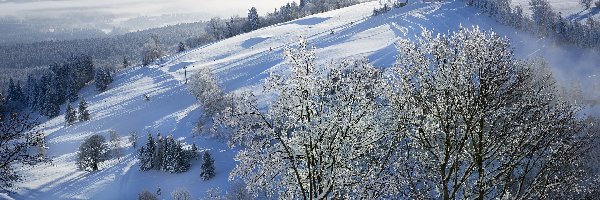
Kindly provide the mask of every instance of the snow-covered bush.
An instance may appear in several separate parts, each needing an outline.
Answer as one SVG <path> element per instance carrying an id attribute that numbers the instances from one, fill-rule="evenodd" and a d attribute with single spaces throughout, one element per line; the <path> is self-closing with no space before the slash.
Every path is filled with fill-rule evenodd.
<path id="1" fill-rule="evenodd" d="M 76 162 L 80 170 L 95 171 L 99 169 L 99 163 L 107 159 L 106 153 L 107 153 L 109 149 L 105 142 L 105 138 L 100 135 L 93 135 L 85 140 L 83 144 L 79 148 L 78 154 Z"/>
<path id="2" fill-rule="evenodd" d="M 179 187 L 181 188 L 176 188 L 171 194 L 172 200 L 192 200 L 192 197 L 188 190 L 185 188 Z"/>
<path id="3" fill-rule="evenodd" d="M 577 115 L 577 109 L 559 98 L 551 74 L 541 71 L 539 63 L 522 61 L 515 59 L 507 39 L 501 38 L 493 33 L 485 33 L 476 28 L 471 30 L 463 29 L 449 36 L 433 36 L 426 31 L 424 37 L 416 42 L 403 41 L 398 44 L 401 53 L 394 68 L 397 78 L 394 87 L 401 93 L 392 97 L 399 124 L 410 139 L 406 149 L 411 159 L 406 166 L 411 166 L 411 177 L 407 181 L 423 194 L 446 199 L 542 199 L 551 198 L 568 199 L 582 189 L 586 178 L 581 172 L 581 166 L 586 162 L 584 155 L 589 146 L 589 137 Z"/>

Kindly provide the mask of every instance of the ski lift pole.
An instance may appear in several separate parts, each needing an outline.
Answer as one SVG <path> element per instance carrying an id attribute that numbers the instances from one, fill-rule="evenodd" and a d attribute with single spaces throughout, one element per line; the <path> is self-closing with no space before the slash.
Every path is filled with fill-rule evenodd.
<path id="1" fill-rule="evenodd" d="M 184 73 L 185 83 L 186 85 L 188 81 L 187 76 L 187 66 L 182 67 L 184 68 Z"/>

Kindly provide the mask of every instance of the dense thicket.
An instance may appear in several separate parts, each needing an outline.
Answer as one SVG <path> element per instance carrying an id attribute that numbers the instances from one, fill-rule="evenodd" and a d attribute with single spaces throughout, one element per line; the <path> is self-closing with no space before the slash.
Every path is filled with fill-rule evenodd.
<path id="1" fill-rule="evenodd" d="M 148 134 L 148 140 L 145 146 L 140 147 L 138 158 L 140 162 L 140 171 L 147 171 L 152 169 L 174 173 L 181 173 L 189 170 L 191 161 L 197 157 L 196 148 L 189 149 L 183 146 L 182 142 L 175 140 L 172 136 L 162 137 L 159 133 L 154 140 L 151 134 Z"/>

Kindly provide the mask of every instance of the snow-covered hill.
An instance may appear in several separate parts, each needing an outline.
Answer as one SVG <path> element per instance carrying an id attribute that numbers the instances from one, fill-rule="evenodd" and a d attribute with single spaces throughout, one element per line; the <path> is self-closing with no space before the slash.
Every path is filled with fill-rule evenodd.
<path id="1" fill-rule="evenodd" d="M 168 199 L 171 191 L 178 187 L 186 187 L 195 198 L 204 196 L 207 189 L 217 187 L 225 191 L 228 187 L 228 174 L 235 165 L 233 157 L 237 151 L 229 149 L 224 142 L 200 136 L 192 137 L 195 122 L 201 114 L 199 106 L 184 84 L 186 70 L 188 75 L 202 68 L 210 67 L 214 70 L 226 91 L 247 90 L 259 91 L 262 80 L 272 72 L 285 72 L 286 68 L 282 54 L 284 46 L 296 44 L 301 36 L 317 48 L 317 63 L 325 64 L 344 58 L 367 58 L 377 66 L 385 67 L 393 65 L 398 51 L 394 43 L 400 40 L 416 38 L 425 28 L 438 33 L 448 33 L 464 27 L 479 26 L 483 30 L 492 30 L 511 39 L 516 54 L 523 59 L 541 56 L 550 63 L 560 83 L 569 83 L 574 80 L 582 81 L 586 85 L 598 85 L 600 56 L 574 47 L 558 47 L 546 40 L 540 40 L 501 25 L 490 18 L 465 5 L 461 0 L 440 3 L 427 3 L 417 2 L 383 15 L 371 17 L 373 8 L 380 6 L 377 2 L 369 2 L 325 13 L 310 16 L 287 23 L 271 26 L 169 57 L 160 65 L 130 68 L 119 74 L 106 92 L 99 94 L 89 87 L 79 95 L 90 103 L 91 120 L 68 127 L 64 127 L 64 116 L 59 116 L 42 124 L 47 137 L 48 153 L 53 159 L 53 163 L 23 170 L 26 181 L 18 185 L 21 189 L 13 196 L 18 199 L 134 199 L 141 190 L 155 191 L 160 186 L 162 193 L 161 198 Z M 194 161 L 191 171 L 181 174 L 172 174 L 156 171 L 142 172 L 138 170 L 135 150 L 127 145 L 126 155 L 121 159 L 104 162 L 99 172 L 80 172 L 75 165 L 76 151 L 85 138 L 95 134 L 101 134 L 107 137 L 110 130 L 118 131 L 124 144 L 130 132 L 136 131 L 140 137 L 137 142 L 145 144 L 147 132 L 173 136 L 190 144 L 195 143 L 201 149 L 210 149 L 216 161 L 216 178 L 203 182 L 199 176 L 200 161 Z M 586 89 L 587 96 L 594 97 L 593 88 Z M 149 101 L 145 101 L 144 95 L 151 97 Z"/>

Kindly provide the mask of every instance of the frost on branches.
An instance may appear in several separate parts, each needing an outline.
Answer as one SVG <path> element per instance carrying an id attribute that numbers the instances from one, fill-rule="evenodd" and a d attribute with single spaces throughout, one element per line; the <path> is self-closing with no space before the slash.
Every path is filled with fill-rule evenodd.
<path id="1" fill-rule="evenodd" d="M 308 47 L 306 41 L 302 41 L 298 49 L 286 49 L 285 54 L 291 69 L 291 74 L 287 76 L 273 75 L 266 81 L 265 90 L 280 95 L 265 112 L 258 108 L 256 101 L 250 93 L 242 96 L 235 108 L 229 108 L 216 120 L 238 129 L 233 138 L 233 143 L 245 146 L 236 157 L 239 163 L 231 174 L 231 178 L 239 177 L 246 182 L 251 193 L 256 194 L 261 190 L 270 195 L 285 199 L 299 198 L 308 199 L 318 199 L 335 196 L 344 198 L 353 197 L 373 198 L 394 192 L 392 164 L 400 156 L 396 155 L 399 138 L 394 131 L 394 126 L 385 93 L 390 91 L 383 76 L 383 72 L 375 68 L 365 60 L 345 61 L 335 65 L 319 67 L 315 65 L 315 51 Z"/>
<path id="2" fill-rule="evenodd" d="M 580 165 L 585 161 L 583 155 L 588 146 L 587 142 L 589 138 L 576 114 L 576 109 L 562 100 L 557 95 L 551 75 L 543 72 L 541 63 L 519 61 L 514 58 L 507 39 L 501 38 L 493 33 L 485 33 L 476 28 L 470 30 L 464 29 L 450 36 L 433 36 L 427 31 L 422 39 L 415 43 L 404 41 L 398 45 L 402 52 L 394 69 L 398 78 L 394 84 L 401 93 L 393 100 L 396 113 L 403 113 L 407 118 L 399 117 L 399 124 L 404 125 L 411 142 L 406 149 L 410 151 L 412 171 L 410 180 L 414 194 L 446 199 L 528 199 L 567 198 L 583 191 Z"/>
<path id="3" fill-rule="evenodd" d="M 315 53 L 303 40 L 297 49 L 286 48 L 285 54 L 290 67 L 290 75 L 272 75 L 265 81 L 265 92 L 278 96 L 267 108 L 259 107 L 255 96 L 250 93 L 242 94 L 214 118 L 216 123 L 235 130 L 230 144 L 245 147 L 235 156 L 239 163 L 229 176 L 233 179 L 242 178 L 251 194 L 260 194 L 283 199 L 322 199 L 327 198 L 360 199 L 394 198 L 407 199 L 521 199 L 574 198 L 589 193 L 587 186 L 593 185 L 588 176 L 584 173 L 591 132 L 577 116 L 577 109 L 558 97 L 551 74 L 543 62 L 523 61 L 515 59 L 507 39 L 475 29 L 464 29 L 449 36 L 433 36 L 427 30 L 417 42 L 402 41 L 398 43 L 401 53 L 395 66 L 385 70 L 377 69 L 364 60 L 346 60 L 334 65 L 316 66 Z"/>

